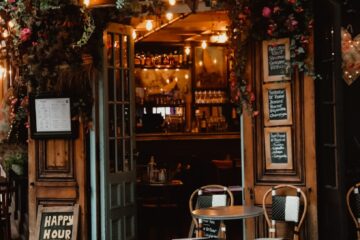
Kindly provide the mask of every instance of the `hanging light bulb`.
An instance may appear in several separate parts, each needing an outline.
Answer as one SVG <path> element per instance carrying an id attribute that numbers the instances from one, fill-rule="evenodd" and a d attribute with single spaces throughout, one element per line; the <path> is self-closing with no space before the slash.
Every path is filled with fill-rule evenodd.
<path id="1" fill-rule="evenodd" d="M 222 34 L 218 35 L 218 41 L 216 42 L 220 43 L 224 43 L 227 42 L 228 38 L 227 34 L 224 32 L 225 33 L 220 33 Z"/>
<path id="2" fill-rule="evenodd" d="M 191 51 L 189 46 L 186 46 L 185 49 L 185 53 L 186 55 L 190 55 L 190 53 Z"/>
<path id="3" fill-rule="evenodd" d="M 87 7 L 89 6 L 90 2 L 90 0 L 83 0 L 83 4 Z"/>
<path id="4" fill-rule="evenodd" d="M 153 25 L 152 20 L 146 20 L 146 24 L 145 27 L 147 31 L 151 31 L 153 29 Z"/>
<path id="5" fill-rule="evenodd" d="M 136 39 L 137 35 L 136 31 L 134 29 L 132 33 L 132 38 L 135 39 Z"/>
<path id="6" fill-rule="evenodd" d="M 204 49 L 208 48 L 207 47 L 207 41 L 205 40 L 203 40 L 201 44 L 201 47 Z"/>
<path id="7" fill-rule="evenodd" d="M 167 12 L 166 14 L 166 18 L 169 22 L 170 21 L 173 19 L 173 13 L 169 12 Z"/>
<path id="8" fill-rule="evenodd" d="M 172 6 L 174 6 L 176 4 L 176 0 L 169 0 L 169 4 Z"/>

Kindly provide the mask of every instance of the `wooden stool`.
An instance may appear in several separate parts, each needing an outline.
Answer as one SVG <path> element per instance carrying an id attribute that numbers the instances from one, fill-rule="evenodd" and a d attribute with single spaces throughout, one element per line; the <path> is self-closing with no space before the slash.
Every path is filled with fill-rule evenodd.
<path id="1" fill-rule="evenodd" d="M 10 185 L 7 181 L 1 181 L 0 184 L 0 224 L 1 232 L 2 230 L 4 236 L 4 240 L 11 240 L 11 228 L 10 215 L 9 208 L 11 204 L 11 195 L 12 189 Z"/>

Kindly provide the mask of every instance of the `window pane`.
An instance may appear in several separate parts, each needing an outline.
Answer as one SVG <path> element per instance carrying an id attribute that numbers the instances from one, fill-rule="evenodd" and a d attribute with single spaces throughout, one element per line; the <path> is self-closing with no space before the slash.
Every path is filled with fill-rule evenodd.
<path id="1" fill-rule="evenodd" d="M 130 111 L 130 106 L 129 104 L 125 104 L 124 107 L 124 119 L 125 131 L 124 136 L 130 136 L 131 132 L 130 133 L 131 128 L 131 124 Z"/>
<path id="2" fill-rule="evenodd" d="M 114 73 L 113 69 L 108 69 L 108 100 L 110 101 L 114 101 Z"/>
<path id="3" fill-rule="evenodd" d="M 111 139 L 110 141 L 109 139 L 109 171 L 112 173 L 116 172 L 115 171 L 115 150 L 116 152 L 115 147 L 115 140 Z"/>
<path id="4" fill-rule="evenodd" d="M 108 64 L 109 66 L 113 66 L 113 62 L 114 58 L 113 53 L 113 43 L 114 39 L 113 38 L 113 34 L 109 34 L 108 33 L 106 46 L 107 50 L 107 56 Z"/>
<path id="5" fill-rule="evenodd" d="M 117 154 L 118 168 L 117 170 L 119 171 L 123 171 L 124 169 L 124 153 L 123 148 L 124 150 L 124 144 L 123 139 L 118 139 L 117 144 L 118 150 Z"/>
<path id="6" fill-rule="evenodd" d="M 117 114 L 117 129 L 116 133 L 117 132 L 116 136 L 118 137 L 122 137 L 124 136 L 123 131 L 123 108 L 121 104 L 118 104 L 116 108 Z"/>
<path id="7" fill-rule="evenodd" d="M 123 101 L 122 95 L 123 97 L 122 90 L 122 78 L 121 74 L 123 70 L 116 70 L 116 100 L 119 101 Z"/>
<path id="8" fill-rule="evenodd" d="M 123 70 L 123 74 L 124 74 L 123 78 L 124 86 L 123 85 L 124 91 L 124 97 L 123 101 L 128 101 L 126 102 L 130 101 L 130 91 L 131 91 L 130 87 L 131 89 L 130 80 L 129 70 Z"/>
<path id="9" fill-rule="evenodd" d="M 129 64 L 129 60 L 128 56 L 129 52 L 129 40 L 128 42 L 129 37 L 125 35 L 123 36 L 122 37 L 122 41 L 123 39 L 122 46 L 122 51 L 123 61 L 122 59 L 123 68 L 128 68 Z"/>
<path id="10" fill-rule="evenodd" d="M 115 137 L 115 121 L 114 106 L 116 105 L 112 104 L 109 104 L 108 108 L 108 112 L 109 116 L 108 117 L 108 123 L 109 137 Z"/>
<path id="11" fill-rule="evenodd" d="M 115 57 L 114 55 L 115 61 L 115 67 L 118 68 L 119 68 L 121 63 L 120 62 L 120 42 L 119 35 L 117 34 L 115 35 L 114 44 L 114 51 Z"/>

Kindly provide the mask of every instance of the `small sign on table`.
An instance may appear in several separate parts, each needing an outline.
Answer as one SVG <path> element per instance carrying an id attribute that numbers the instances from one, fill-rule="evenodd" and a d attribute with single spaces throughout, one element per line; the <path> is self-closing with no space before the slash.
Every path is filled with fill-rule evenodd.
<path id="1" fill-rule="evenodd" d="M 79 213 L 79 205 L 75 204 L 74 206 L 66 206 L 62 207 L 58 206 L 54 207 L 45 207 L 40 205 L 38 209 L 37 221 L 36 230 L 36 240 L 49 240 L 53 239 L 60 240 L 77 240 L 78 217 Z"/>

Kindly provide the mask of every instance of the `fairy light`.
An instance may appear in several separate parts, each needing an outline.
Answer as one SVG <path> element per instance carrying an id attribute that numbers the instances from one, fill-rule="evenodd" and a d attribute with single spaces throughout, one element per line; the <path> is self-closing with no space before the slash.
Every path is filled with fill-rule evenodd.
<path id="1" fill-rule="evenodd" d="M 166 14 L 166 18 L 169 22 L 170 21 L 173 19 L 173 13 L 169 12 L 167 12 Z"/>
<path id="2" fill-rule="evenodd" d="M 205 49 L 207 48 L 207 44 L 206 40 L 203 40 L 201 44 L 201 46 L 204 50 Z"/>
<path id="3" fill-rule="evenodd" d="M 169 5 L 174 6 L 176 4 L 176 0 L 169 0 L 168 3 L 169 1 Z"/>
<path id="4" fill-rule="evenodd" d="M 189 79 L 189 75 L 187 74 L 186 73 L 184 77 L 186 78 L 184 79 Z"/>
<path id="5" fill-rule="evenodd" d="M 191 51 L 189 46 L 185 47 L 185 53 L 186 55 L 190 55 L 190 53 Z"/>
<path id="6" fill-rule="evenodd" d="M 146 20 L 146 24 L 145 27 L 147 31 L 151 31 L 153 29 L 153 25 L 152 20 Z"/>
<path id="7" fill-rule="evenodd" d="M 135 30 L 133 30 L 132 33 L 132 38 L 135 40 L 137 38 L 137 34 Z"/>

